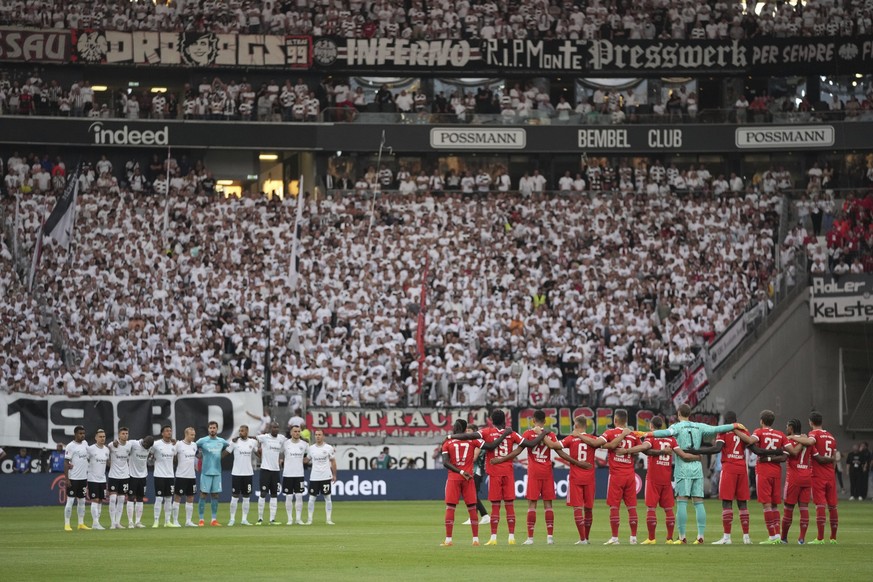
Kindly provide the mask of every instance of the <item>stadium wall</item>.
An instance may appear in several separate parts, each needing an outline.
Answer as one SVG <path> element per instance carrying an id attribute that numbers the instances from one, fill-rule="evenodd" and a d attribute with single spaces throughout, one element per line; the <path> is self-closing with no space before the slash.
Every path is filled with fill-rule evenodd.
<path id="1" fill-rule="evenodd" d="M 776 428 L 782 429 L 789 418 L 799 418 L 805 427 L 810 410 L 814 408 L 823 414 L 826 428 L 833 433 L 839 443 L 848 443 L 850 437 L 839 424 L 839 351 L 841 347 L 857 349 L 864 347 L 868 350 L 863 324 L 816 325 L 810 316 L 809 295 L 805 292 L 798 297 L 739 360 L 715 383 L 708 397 L 703 403 L 703 408 L 735 411 L 739 419 L 751 428 L 756 426 L 761 410 L 772 409 L 777 415 Z"/>

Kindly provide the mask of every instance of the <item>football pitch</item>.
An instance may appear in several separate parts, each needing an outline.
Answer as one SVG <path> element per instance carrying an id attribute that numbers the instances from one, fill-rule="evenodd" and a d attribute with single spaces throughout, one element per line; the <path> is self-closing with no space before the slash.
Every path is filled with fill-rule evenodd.
<path id="1" fill-rule="evenodd" d="M 429 580 L 515 578 L 555 580 L 559 575 L 590 580 L 627 580 L 630 576 L 647 580 L 775 580 L 872 580 L 871 541 L 873 534 L 873 502 L 845 502 L 840 505 L 839 545 L 797 546 L 798 514 L 795 510 L 789 545 L 760 546 L 756 543 L 766 537 L 759 504 L 751 503 L 753 546 L 743 546 L 739 520 L 734 521 L 733 546 L 710 546 L 721 534 L 721 514 L 719 502 L 707 501 L 707 542 L 705 546 L 664 546 L 663 514 L 659 511 L 658 546 L 629 546 L 626 513 L 622 511 L 621 546 L 602 546 L 609 536 L 607 510 L 602 500 L 597 500 L 590 546 L 579 546 L 571 512 L 560 499 L 555 502 L 555 545 L 547 546 L 542 508 L 538 515 L 535 545 L 521 546 L 526 536 L 526 502 L 518 500 L 517 545 L 508 547 L 504 512 L 496 547 L 470 547 L 470 526 L 459 525 L 467 516 L 460 510 L 452 547 L 439 547 L 444 535 L 444 506 L 439 502 L 334 502 L 333 526 L 324 525 L 324 503 L 318 503 L 312 526 L 250 526 L 120 530 L 63 532 L 63 507 L 0 508 L 0 538 L 5 556 L 3 580 L 107 579 L 112 580 L 255 580 L 384 580 L 425 582 Z M 640 506 L 640 540 L 645 539 L 645 510 Z M 142 523 L 152 525 L 152 508 L 147 505 Z M 220 505 L 220 522 L 227 523 L 228 504 Z M 480 541 L 488 541 L 489 525 L 480 526 Z M 695 532 L 693 511 L 689 511 L 689 532 Z M 285 523 L 284 507 L 281 501 L 277 518 Z M 808 539 L 815 538 L 814 511 Z M 104 509 L 101 522 L 108 526 L 108 509 Z M 253 502 L 250 519 L 258 517 Z"/>

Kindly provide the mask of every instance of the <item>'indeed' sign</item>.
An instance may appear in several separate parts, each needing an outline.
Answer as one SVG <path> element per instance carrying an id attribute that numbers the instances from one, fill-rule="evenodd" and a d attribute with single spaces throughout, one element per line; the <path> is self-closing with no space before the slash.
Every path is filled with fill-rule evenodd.
<path id="1" fill-rule="evenodd" d="M 93 143 L 96 145 L 169 145 L 169 127 L 165 125 L 163 128 L 156 130 L 140 130 L 130 129 L 127 124 L 118 129 L 111 129 L 105 128 L 103 122 L 98 121 L 91 124 L 88 131 L 93 134 Z"/>

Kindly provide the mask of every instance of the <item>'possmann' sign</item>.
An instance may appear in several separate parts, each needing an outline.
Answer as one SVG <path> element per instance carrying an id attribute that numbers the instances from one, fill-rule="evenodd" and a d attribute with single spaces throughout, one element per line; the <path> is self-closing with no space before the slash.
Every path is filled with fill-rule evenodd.
<path id="1" fill-rule="evenodd" d="M 813 278 L 810 293 L 810 313 L 815 323 L 842 323 L 867 322 L 873 319 L 873 298 L 870 293 L 873 288 L 873 275 L 844 275 L 838 278 L 829 276 Z"/>
<path id="2" fill-rule="evenodd" d="M 436 149 L 504 149 L 523 149 L 526 145 L 526 134 L 524 129 L 518 128 L 475 129 L 459 128 L 432 128 L 430 134 L 430 145 Z"/>
<path id="3" fill-rule="evenodd" d="M 816 148 L 833 146 L 835 142 L 835 128 L 830 125 L 809 125 L 805 126 L 747 127 L 736 128 L 736 146 L 741 149 L 748 149 L 782 147 Z"/>

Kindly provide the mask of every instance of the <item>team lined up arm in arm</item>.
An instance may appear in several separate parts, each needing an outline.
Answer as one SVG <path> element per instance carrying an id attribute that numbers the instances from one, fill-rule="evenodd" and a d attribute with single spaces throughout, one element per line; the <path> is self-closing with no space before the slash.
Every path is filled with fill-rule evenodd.
<path id="1" fill-rule="evenodd" d="M 736 429 L 735 433 L 740 440 L 744 442 L 749 450 L 760 457 L 765 457 L 770 462 L 784 462 L 787 458 L 787 456 L 782 449 L 766 449 L 759 447 L 757 439 L 742 431 Z"/>

